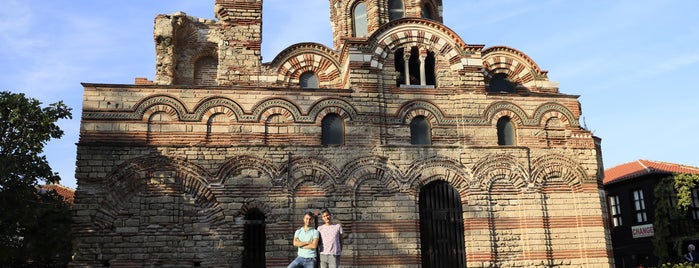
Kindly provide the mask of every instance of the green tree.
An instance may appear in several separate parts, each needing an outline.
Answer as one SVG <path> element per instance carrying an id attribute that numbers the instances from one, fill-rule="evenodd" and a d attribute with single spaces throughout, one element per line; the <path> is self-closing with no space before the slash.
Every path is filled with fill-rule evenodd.
<path id="1" fill-rule="evenodd" d="M 63 199 L 54 192 L 38 192 L 37 187 L 39 183 L 54 183 L 60 180 L 58 174 L 52 171 L 43 153 L 43 148 L 50 139 L 62 137 L 63 132 L 56 124 L 59 119 L 72 118 L 71 109 L 62 102 L 54 103 L 42 108 L 40 102 L 21 93 L 0 92 L 0 266 L 50 266 L 70 252 L 70 209 Z"/>
<path id="2" fill-rule="evenodd" d="M 654 189 L 655 201 L 655 219 L 654 224 L 655 234 L 652 240 L 654 247 L 654 252 L 661 262 L 661 263 L 670 262 L 676 259 L 676 256 L 681 256 L 683 252 L 682 244 L 685 240 L 697 237 L 698 234 L 696 228 L 690 228 L 694 224 L 682 225 L 682 219 L 688 217 L 688 211 L 691 206 L 692 198 L 692 189 L 696 189 L 699 184 L 699 175 L 693 174 L 673 174 L 672 176 L 661 179 Z M 671 233 L 672 228 L 679 228 L 683 231 L 677 233 L 674 237 Z M 677 226 L 678 222 L 682 226 Z"/>

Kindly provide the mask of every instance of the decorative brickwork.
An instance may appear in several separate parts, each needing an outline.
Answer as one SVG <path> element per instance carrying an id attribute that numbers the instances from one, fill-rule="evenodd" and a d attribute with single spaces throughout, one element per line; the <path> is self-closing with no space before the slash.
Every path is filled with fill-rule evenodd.
<path id="1" fill-rule="evenodd" d="M 437 18 L 420 18 L 422 7 L 434 8 L 430 14 L 441 14 L 442 1 L 403 1 L 406 17 L 389 22 L 387 0 L 365 0 L 369 17 L 369 38 L 352 38 L 350 15 L 355 1 L 330 1 L 335 49 L 312 43 L 301 43 L 283 50 L 271 63 L 260 62 L 262 0 L 216 0 L 214 20 L 194 18 L 182 13 L 155 17 L 156 77 L 152 82 L 140 77 L 133 85 L 85 84 L 76 176 L 78 180 L 75 203 L 75 267 L 132 267 L 153 266 L 176 267 L 246 267 L 252 248 L 244 239 L 251 225 L 260 226 L 265 267 L 285 267 L 296 256 L 291 239 L 305 212 L 330 208 L 345 231 L 342 267 L 435 267 L 433 253 L 456 259 L 470 267 L 610 267 L 610 242 L 602 211 L 599 139 L 581 127 L 579 97 L 560 93 L 556 84 L 525 53 L 509 48 L 467 44 Z M 332 114 L 342 119 L 344 145 L 322 145 L 323 118 Z M 435 184 L 452 189 L 457 208 L 425 210 L 424 202 L 441 202 L 446 195 L 430 191 L 429 200 L 419 198 Z M 411 145 L 410 124 L 415 117 L 425 117 L 431 138 L 429 145 Z M 498 146 L 497 120 L 507 115 L 514 125 L 515 146 Z M 489 93 L 489 82 L 494 74 L 505 74 L 518 90 L 510 93 Z M 464 252 L 457 257 L 425 243 L 429 239 L 441 239 Z M 434 84 L 402 84 L 400 79 L 415 73 L 434 78 Z M 300 88 L 299 77 L 306 71 L 318 76 L 318 88 Z M 400 61 L 397 51 L 419 52 L 416 62 Z M 458 232 L 421 227 L 455 222 Z M 245 215 L 258 213 L 265 216 L 249 220 Z"/>

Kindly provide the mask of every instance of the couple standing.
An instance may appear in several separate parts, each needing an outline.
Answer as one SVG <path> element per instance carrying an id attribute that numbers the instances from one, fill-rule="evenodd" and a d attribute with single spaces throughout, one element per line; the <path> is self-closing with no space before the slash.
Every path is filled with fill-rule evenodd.
<path id="1" fill-rule="evenodd" d="M 335 268 L 339 267 L 341 251 L 342 251 L 342 231 L 341 224 L 332 224 L 332 215 L 328 209 L 324 209 L 321 213 L 324 225 L 319 226 L 317 230 L 312 226 L 313 216 L 312 212 L 307 212 L 304 216 L 304 226 L 295 231 L 293 245 L 298 248 L 297 258 L 286 268 L 294 268 L 299 267 L 310 268 L 314 268 L 316 253 L 315 249 L 320 246 L 320 268 Z M 319 245 L 319 239 L 323 242 Z"/>

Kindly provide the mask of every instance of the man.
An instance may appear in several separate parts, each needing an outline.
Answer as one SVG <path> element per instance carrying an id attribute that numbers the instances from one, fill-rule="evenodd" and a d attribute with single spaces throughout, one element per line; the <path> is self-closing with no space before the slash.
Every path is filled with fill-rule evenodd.
<path id="1" fill-rule="evenodd" d="M 328 209 L 324 209 L 321 214 L 325 224 L 317 228 L 320 233 L 321 237 L 320 268 L 335 268 L 339 267 L 341 253 L 342 251 L 342 228 L 340 224 L 332 224 L 332 215 Z"/>
<path id="2" fill-rule="evenodd" d="M 695 247 L 693 244 L 689 244 L 688 247 L 688 253 L 684 256 L 686 261 L 690 263 L 694 263 L 698 261 L 697 258 L 698 257 L 695 252 Z"/>
<path id="3" fill-rule="evenodd" d="M 304 226 L 295 231 L 293 242 L 294 247 L 298 247 L 296 259 L 289 264 L 287 268 L 295 268 L 300 266 L 304 268 L 313 268 L 316 260 L 316 253 L 315 249 L 317 248 L 319 239 L 319 232 L 314 228 L 312 226 L 314 216 L 311 212 L 307 212 L 304 216 Z"/>

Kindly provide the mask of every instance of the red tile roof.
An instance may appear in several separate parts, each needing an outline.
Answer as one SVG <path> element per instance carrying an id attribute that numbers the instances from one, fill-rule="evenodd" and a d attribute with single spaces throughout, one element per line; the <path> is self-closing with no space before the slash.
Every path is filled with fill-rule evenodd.
<path id="1" fill-rule="evenodd" d="M 605 170 L 603 184 L 607 184 L 637 177 L 650 174 L 670 174 L 674 173 L 691 174 L 699 174 L 699 167 L 690 166 L 664 162 L 645 160 L 639 160 L 627 163 L 616 166 Z"/>
<path id="2" fill-rule="evenodd" d="M 52 190 L 56 190 L 57 193 L 64 198 L 64 200 L 70 204 L 72 207 L 74 200 L 75 190 L 69 187 L 59 184 L 49 184 L 47 185 L 42 185 L 37 188 L 41 189 Z"/>

